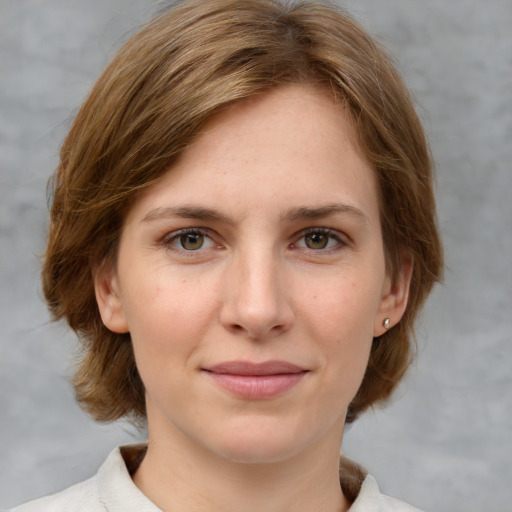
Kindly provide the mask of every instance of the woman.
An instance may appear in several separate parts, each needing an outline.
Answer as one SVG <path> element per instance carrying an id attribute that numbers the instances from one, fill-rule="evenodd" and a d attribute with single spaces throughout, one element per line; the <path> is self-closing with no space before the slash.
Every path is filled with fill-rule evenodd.
<path id="1" fill-rule="evenodd" d="M 188 511 L 218 510 L 321 511 L 415 510 L 381 494 L 374 479 L 355 464 L 339 456 L 344 427 L 370 406 L 388 399 L 410 363 L 413 321 L 435 281 L 440 279 L 442 259 L 436 224 L 430 161 L 425 138 L 405 87 L 383 51 L 344 13 L 313 0 L 287 5 L 271 0 L 188 0 L 153 21 L 126 43 L 99 79 L 78 114 L 62 148 L 60 164 L 54 177 L 50 233 L 43 271 L 43 290 L 55 319 L 65 318 L 83 342 L 84 351 L 74 382 L 78 402 L 99 422 L 127 417 L 148 426 L 148 445 L 116 448 L 94 478 L 56 495 L 18 507 L 17 511 L 59 510 Z"/>

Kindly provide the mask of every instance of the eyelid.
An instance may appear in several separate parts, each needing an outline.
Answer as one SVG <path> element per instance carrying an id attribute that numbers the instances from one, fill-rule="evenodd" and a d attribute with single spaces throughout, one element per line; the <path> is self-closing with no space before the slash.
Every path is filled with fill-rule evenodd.
<path id="1" fill-rule="evenodd" d="M 182 235 L 191 234 L 199 234 L 211 238 L 211 231 L 207 229 L 203 228 L 195 227 L 188 227 L 186 228 L 182 228 L 166 233 L 161 239 L 161 243 L 169 243 L 173 240 Z"/>
<path id="2" fill-rule="evenodd" d="M 165 249 L 184 256 L 191 257 L 197 256 L 201 253 L 213 248 L 219 248 L 220 244 L 215 239 L 210 229 L 199 227 L 189 227 L 175 230 L 167 233 L 160 239 L 159 244 Z M 214 247 L 202 247 L 196 250 L 187 250 L 172 243 L 179 239 L 179 237 L 187 234 L 200 235 L 210 240 Z"/>
<path id="3" fill-rule="evenodd" d="M 320 254 L 324 253 L 334 252 L 342 249 L 350 244 L 350 238 L 337 230 L 331 228 L 321 227 L 309 227 L 299 232 L 294 238 L 296 241 L 290 244 L 298 249 Z M 318 234 L 325 235 L 337 241 L 336 246 L 323 249 L 313 249 L 306 247 L 297 247 L 298 242 L 311 234 Z"/>

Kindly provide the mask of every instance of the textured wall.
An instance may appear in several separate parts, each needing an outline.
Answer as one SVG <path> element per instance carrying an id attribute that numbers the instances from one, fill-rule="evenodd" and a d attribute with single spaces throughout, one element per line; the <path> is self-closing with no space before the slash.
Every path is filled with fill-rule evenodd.
<path id="1" fill-rule="evenodd" d="M 437 166 L 440 222 L 446 246 L 447 268 L 445 285 L 437 288 L 428 305 L 419 332 L 419 359 L 388 409 L 367 415 L 347 432 L 344 451 L 362 462 L 376 475 L 383 489 L 430 511 L 473 512 L 484 510 L 506 512 L 512 501 L 512 271 L 512 201 L 512 0 L 428 0 L 351 0 L 343 3 L 395 55 L 417 100 L 430 137 Z M 58 146 L 80 102 L 109 58 L 134 27 L 152 14 L 157 2 L 149 0 L 13 0 L 0 2 L 0 197 L 0 336 L 0 505 L 6 506 L 60 489 L 91 474 L 113 445 L 133 441 L 138 435 L 128 425 L 100 426 L 93 423 L 75 406 L 68 381 L 75 340 L 62 326 L 50 325 L 40 297 L 37 256 L 43 249 L 46 223 L 45 182 L 57 159 Z"/>

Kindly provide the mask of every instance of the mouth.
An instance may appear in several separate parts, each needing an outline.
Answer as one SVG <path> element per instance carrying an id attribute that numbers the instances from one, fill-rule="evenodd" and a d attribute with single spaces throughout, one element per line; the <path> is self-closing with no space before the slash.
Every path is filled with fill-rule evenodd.
<path id="1" fill-rule="evenodd" d="M 261 363 L 254 363 L 246 361 L 232 361 L 218 364 L 202 370 L 220 387 L 239 398 L 256 400 L 275 397 L 284 393 L 299 383 L 309 371 L 297 365 L 284 361 L 268 361 Z"/>

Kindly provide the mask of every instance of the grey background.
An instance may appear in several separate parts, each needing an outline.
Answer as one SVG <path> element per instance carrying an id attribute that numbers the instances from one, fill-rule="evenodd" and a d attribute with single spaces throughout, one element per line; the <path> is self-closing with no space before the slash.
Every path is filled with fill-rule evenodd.
<path id="1" fill-rule="evenodd" d="M 369 467 L 384 491 L 431 511 L 509 511 L 512 500 L 512 272 L 512 206 L 512 2 L 508 0 L 350 0 L 342 3 L 395 55 L 416 98 L 430 138 L 437 167 L 439 215 L 446 248 L 447 269 L 445 285 L 436 289 L 421 320 L 418 337 L 419 357 L 389 408 L 366 415 L 346 433 L 344 451 Z M 40 297 L 38 255 L 43 251 L 46 225 L 45 183 L 57 160 L 58 147 L 82 99 L 121 42 L 156 10 L 156 0 L 1 0 L 0 5 L 0 239 L 0 504 L 4 507 L 60 489 L 92 474 L 113 446 L 142 437 L 129 424 L 95 425 L 74 403 L 69 381 L 75 341 L 63 326 L 51 325 Z"/>

